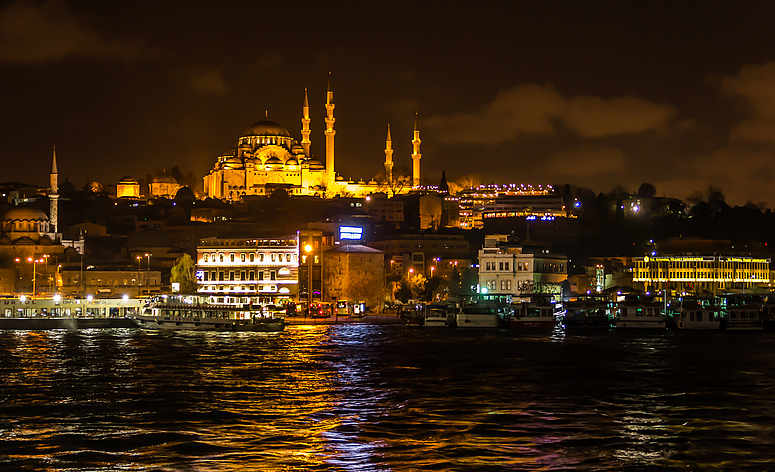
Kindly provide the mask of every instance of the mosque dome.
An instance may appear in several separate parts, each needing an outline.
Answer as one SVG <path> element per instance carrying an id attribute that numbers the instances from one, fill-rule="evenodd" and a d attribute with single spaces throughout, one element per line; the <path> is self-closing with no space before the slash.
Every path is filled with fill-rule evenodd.
<path id="1" fill-rule="evenodd" d="M 298 165 L 298 161 L 292 157 L 285 162 L 286 165 Z"/>
<path id="2" fill-rule="evenodd" d="M 177 184 L 177 182 L 174 177 L 168 174 L 164 173 L 164 174 L 157 175 L 157 176 L 153 178 L 153 183 L 168 183 Z"/>
<path id="3" fill-rule="evenodd" d="M 94 180 L 92 180 L 85 185 L 83 189 L 84 191 L 94 193 L 100 193 L 104 192 L 104 186 L 100 183 Z"/>
<path id="4" fill-rule="evenodd" d="M 242 166 L 242 162 L 238 157 L 234 156 L 230 157 L 224 161 L 224 166 L 227 168 L 232 168 L 230 169 L 238 168 Z"/>
<path id="5" fill-rule="evenodd" d="M 310 169 L 323 169 L 323 165 L 322 162 L 316 159 L 311 159 L 307 161 L 308 164 Z"/>
<path id="6" fill-rule="evenodd" d="M 183 201 L 183 200 L 192 202 L 196 200 L 196 196 L 191 188 L 184 186 L 177 190 L 174 197 L 175 201 Z"/>
<path id="7" fill-rule="evenodd" d="M 48 221 L 49 219 L 47 215 L 42 211 L 33 207 L 17 207 L 8 211 L 4 216 L 4 221 Z"/>
<path id="8" fill-rule="evenodd" d="M 139 185 L 139 182 L 129 176 L 124 176 L 119 180 L 118 185 Z"/>
<path id="9" fill-rule="evenodd" d="M 265 164 L 270 165 L 279 165 L 283 164 L 282 160 L 280 159 L 276 156 L 272 156 L 266 160 Z"/>
<path id="10" fill-rule="evenodd" d="M 265 121 L 260 121 L 254 124 L 243 133 L 242 136 L 283 136 L 290 137 L 288 130 L 277 123 L 269 120 L 263 120 Z"/>

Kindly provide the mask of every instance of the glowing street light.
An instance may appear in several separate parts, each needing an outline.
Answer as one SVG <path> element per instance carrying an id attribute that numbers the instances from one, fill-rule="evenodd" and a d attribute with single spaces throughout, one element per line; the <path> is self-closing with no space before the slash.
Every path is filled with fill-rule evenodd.
<path id="1" fill-rule="evenodd" d="M 304 247 L 305 252 L 307 253 L 306 256 L 308 268 L 307 281 L 307 299 L 308 307 L 307 314 L 311 316 L 312 304 L 312 254 L 313 248 L 311 244 L 306 244 Z"/>

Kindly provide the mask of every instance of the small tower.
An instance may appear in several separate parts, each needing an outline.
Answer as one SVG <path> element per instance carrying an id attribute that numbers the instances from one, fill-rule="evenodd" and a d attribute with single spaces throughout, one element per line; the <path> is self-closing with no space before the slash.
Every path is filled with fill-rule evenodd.
<path id="1" fill-rule="evenodd" d="M 56 233 L 58 229 L 58 172 L 57 167 L 55 145 L 53 151 L 52 166 L 50 176 L 50 188 L 49 192 L 50 206 L 50 213 L 49 217 L 50 223 L 50 233 Z"/>
<path id="2" fill-rule="evenodd" d="M 412 141 L 413 149 L 412 157 L 413 163 L 413 187 L 420 187 L 420 161 L 421 157 L 420 148 L 421 141 L 418 126 L 418 115 L 416 111 L 414 127 L 414 137 Z"/>
<path id="3" fill-rule="evenodd" d="M 326 126 L 325 132 L 326 140 L 326 166 L 327 182 L 332 185 L 336 177 L 334 165 L 334 137 L 336 133 L 334 129 L 334 125 L 335 121 L 334 114 L 333 92 L 331 86 L 331 71 L 329 71 L 329 77 L 326 102 L 325 106 L 327 113 L 325 120 Z"/>
<path id="4" fill-rule="evenodd" d="M 384 163 L 386 174 L 386 182 L 390 185 L 393 181 L 392 171 L 393 167 L 393 161 L 392 157 L 393 153 L 392 145 L 392 141 L 390 129 L 390 125 L 388 122 L 387 131 L 386 143 L 385 154 L 385 163 Z"/>
<path id="5" fill-rule="evenodd" d="M 309 126 L 310 122 L 309 111 L 307 88 L 305 86 L 304 95 L 303 113 L 302 124 L 302 128 L 301 132 L 302 138 L 301 144 L 308 159 L 311 155 L 310 152 L 310 148 L 311 142 L 309 137 L 311 132 Z"/>

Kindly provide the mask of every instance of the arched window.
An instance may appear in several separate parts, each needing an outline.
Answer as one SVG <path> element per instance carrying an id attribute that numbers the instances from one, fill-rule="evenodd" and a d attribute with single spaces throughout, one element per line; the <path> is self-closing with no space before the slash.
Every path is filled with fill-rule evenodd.
<path id="1" fill-rule="evenodd" d="M 230 256 L 230 262 L 234 262 L 235 261 L 235 257 L 234 253 L 231 253 Z"/>
<path id="2" fill-rule="evenodd" d="M 245 262 L 246 260 L 245 253 L 241 253 L 241 262 Z"/>
<path id="3" fill-rule="evenodd" d="M 261 253 L 259 255 L 259 261 L 262 262 L 264 261 L 264 255 L 265 254 Z"/>
<path id="4" fill-rule="evenodd" d="M 224 257 L 222 253 L 219 253 L 219 261 L 222 262 L 224 261 Z"/>
<path id="5" fill-rule="evenodd" d="M 204 254 L 204 262 L 208 262 L 208 254 Z"/>

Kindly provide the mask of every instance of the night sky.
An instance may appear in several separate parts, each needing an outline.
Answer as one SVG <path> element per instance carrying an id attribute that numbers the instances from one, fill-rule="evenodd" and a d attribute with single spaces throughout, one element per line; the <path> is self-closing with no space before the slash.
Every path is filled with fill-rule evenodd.
<path id="1" fill-rule="evenodd" d="M 772 167 L 775 139 L 775 2 L 332 2 L 263 2 L 35 1 L 0 2 L 1 180 L 47 185 L 52 147 L 56 145 L 60 176 L 80 187 L 91 179 L 114 185 L 124 174 L 139 178 L 176 166 L 201 178 L 249 125 L 269 115 L 299 140 L 303 90 L 309 88 L 313 155 L 324 158 L 325 89 L 331 69 L 336 111 L 336 170 L 346 178 L 369 179 L 383 170 L 386 126 L 391 123 L 396 169 L 411 169 L 411 132 L 415 111 L 419 112 L 423 175 L 434 184 L 445 169 L 449 181 L 473 174 L 481 183 L 573 184 L 606 193 L 619 185 L 634 192 L 643 181 L 654 184 L 659 195 L 686 198 L 711 184 L 721 188 L 731 206 L 754 202 L 775 206 L 775 185 Z"/>

